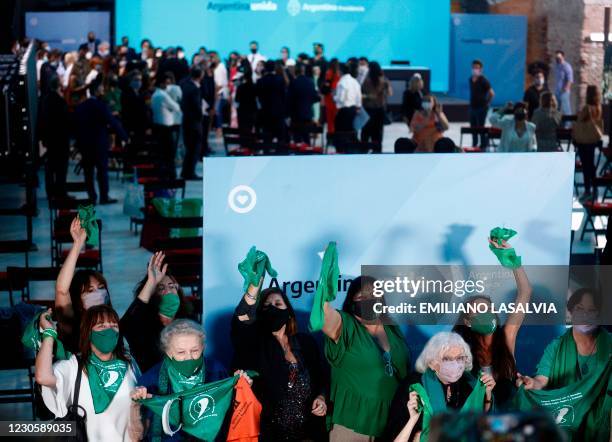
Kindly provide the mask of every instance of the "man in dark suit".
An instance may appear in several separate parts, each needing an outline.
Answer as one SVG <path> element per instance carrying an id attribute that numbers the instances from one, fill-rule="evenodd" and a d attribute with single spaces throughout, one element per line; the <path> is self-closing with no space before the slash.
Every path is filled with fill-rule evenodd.
<path id="1" fill-rule="evenodd" d="M 125 55 L 128 62 L 137 59 L 137 55 L 134 49 L 135 48 L 130 47 L 129 44 L 129 39 L 126 35 L 121 38 L 121 46 L 125 47 L 126 51 Z"/>
<path id="2" fill-rule="evenodd" d="M 270 60 L 265 63 L 264 75 L 256 84 L 257 95 L 260 105 L 260 119 L 263 132 L 263 137 L 265 142 L 270 142 L 274 138 L 282 142 L 285 138 L 285 125 L 284 121 L 286 114 L 286 87 L 284 78 L 282 76 L 275 74 L 275 62 Z"/>
<path id="3" fill-rule="evenodd" d="M 320 97 L 316 90 L 313 78 L 305 75 L 306 66 L 299 64 L 296 67 L 296 77 L 291 83 L 288 90 L 288 102 L 289 114 L 295 142 L 302 142 L 309 143 L 310 139 L 308 135 L 307 128 L 313 124 L 313 106 L 316 102 L 320 101 Z M 312 67 L 308 67 L 312 70 Z"/>
<path id="4" fill-rule="evenodd" d="M 47 150 L 46 157 L 46 171 L 45 178 L 46 190 L 48 198 L 67 198 L 67 193 L 65 187 L 69 156 L 70 122 L 70 117 L 67 104 L 62 94 L 59 77 L 55 75 L 49 79 L 47 92 L 42 98 L 38 116 L 39 120 L 39 133 L 41 141 Z"/>
<path id="5" fill-rule="evenodd" d="M 58 69 L 61 56 L 61 52 L 57 49 L 50 50 L 48 61 L 42 64 L 40 71 L 40 88 L 41 96 L 45 96 L 50 92 L 55 92 L 50 86 L 50 80 L 54 77 L 58 77 L 57 70 Z"/>
<path id="6" fill-rule="evenodd" d="M 82 163 L 89 196 L 92 202 L 96 202 L 97 196 L 94 184 L 93 174 L 95 168 L 97 172 L 97 178 L 100 196 L 100 204 L 109 204 L 114 203 L 118 200 L 109 198 L 108 171 L 108 153 L 110 148 L 108 127 L 110 126 L 113 130 L 123 141 L 127 140 L 127 135 L 118 119 L 113 116 L 108 106 L 102 98 L 104 94 L 103 84 L 101 80 L 96 79 L 89 86 L 90 97 L 75 108 L 75 133 L 76 145 L 82 155 Z"/>
<path id="7" fill-rule="evenodd" d="M 143 79 L 142 74 L 138 69 L 134 69 L 127 75 L 127 84 L 125 84 L 121 94 L 122 118 L 123 126 L 129 135 L 131 142 L 128 148 L 128 164 L 145 145 L 145 137 L 147 129 L 150 127 L 150 109 L 146 102 L 145 97 L 142 91 Z"/>
<path id="8" fill-rule="evenodd" d="M 203 75 L 202 71 L 199 67 L 193 66 L 190 72 L 189 78 L 184 79 L 180 86 L 182 90 L 182 99 L 181 106 L 183 113 L 183 138 L 185 146 L 185 155 L 181 175 L 183 179 L 193 180 L 202 179 L 195 172 L 196 165 L 201 153 L 203 133 L 203 107 L 201 89 L 201 82 Z"/>
<path id="9" fill-rule="evenodd" d="M 208 138 L 211 121 L 210 118 L 210 113 L 213 109 L 215 101 L 216 92 L 214 78 L 214 74 L 211 66 L 209 62 L 202 62 L 201 66 L 204 70 L 204 74 L 200 83 L 201 97 L 207 104 L 209 108 L 206 112 L 203 113 L 202 125 L 203 129 L 202 138 L 202 150 L 204 156 L 209 155 L 213 152 L 209 147 Z"/>
<path id="10" fill-rule="evenodd" d="M 98 47 L 100 43 L 99 39 L 96 38 L 94 32 L 90 31 L 87 36 L 87 42 L 80 45 L 79 50 L 85 50 L 85 52 L 89 52 L 92 56 L 94 55 L 98 55 Z"/>
<path id="11" fill-rule="evenodd" d="M 157 71 L 157 75 L 161 77 L 166 72 L 172 72 L 174 76 L 177 83 L 179 83 L 185 78 L 189 75 L 189 67 L 184 59 L 180 60 L 177 57 L 177 53 L 175 48 L 171 47 L 166 50 L 166 57 L 160 64 Z"/>

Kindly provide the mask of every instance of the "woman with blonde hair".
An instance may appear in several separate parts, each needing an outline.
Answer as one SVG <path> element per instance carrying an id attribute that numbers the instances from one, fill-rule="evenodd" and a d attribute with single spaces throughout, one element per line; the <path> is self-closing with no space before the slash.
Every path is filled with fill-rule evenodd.
<path id="1" fill-rule="evenodd" d="M 574 124 L 572 132 L 572 137 L 582 163 L 585 190 L 579 201 L 584 202 L 592 197 L 593 187 L 593 181 L 596 174 L 595 159 L 595 148 L 601 145 L 603 137 L 603 114 L 601 102 L 601 95 L 596 85 L 589 85 L 586 90 L 586 103 L 577 116 L 577 120 Z"/>
<path id="2" fill-rule="evenodd" d="M 540 105 L 533 113 L 532 121 L 536 126 L 535 130 L 537 147 L 538 151 L 543 152 L 559 151 L 559 145 L 557 135 L 557 131 L 561 126 L 562 115 L 557 109 L 557 104 L 556 97 L 551 92 L 547 91 L 540 96 Z"/>

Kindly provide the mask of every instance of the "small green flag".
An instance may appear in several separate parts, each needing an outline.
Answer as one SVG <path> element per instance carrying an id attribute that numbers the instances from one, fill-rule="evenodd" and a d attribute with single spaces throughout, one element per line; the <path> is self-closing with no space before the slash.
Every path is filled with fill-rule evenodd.
<path id="1" fill-rule="evenodd" d="M 319 281 L 314 298 L 313 306 L 310 314 L 309 327 L 309 331 L 317 331 L 322 329 L 324 324 L 324 303 L 333 301 L 336 297 L 337 293 L 337 287 L 339 274 L 338 257 L 336 242 L 330 242 L 326 248 L 322 263 Z"/>
<path id="2" fill-rule="evenodd" d="M 505 249 L 496 247 L 489 243 L 490 250 L 495 254 L 502 266 L 512 269 L 519 268 L 522 264 L 521 257 L 517 256 L 514 248 Z M 501 246 L 503 242 L 508 240 L 517 234 L 517 232 L 511 229 L 497 227 L 491 230 L 490 235 L 491 240 Z"/>
<path id="3" fill-rule="evenodd" d="M 93 205 L 86 205 L 88 206 L 79 205 L 78 210 L 78 216 L 80 220 L 82 228 L 86 230 L 87 236 L 87 244 L 93 247 L 99 247 L 99 230 L 96 213 Z"/>
<path id="4" fill-rule="evenodd" d="M 40 315 L 47 312 L 44 309 L 35 314 L 33 318 L 26 326 L 21 340 L 24 347 L 31 349 L 36 353 L 39 351 L 42 340 L 42 333 L 39 328 Z M 58 360 L 65 360 L 70 359 L 71 353 L 64 349 L 62 342 L 57 337 L 57 332 L 48 334 L 53 337 L 55 341 L 55 355 Z"/>
<path id="5" fill-rule="evenodd" d="M 244 260 L 238 264 L 238 269 L 244 279 L 244 283 L 243 290 L 247 290 L 250 284 L 251 285 L 258 287 L 260 282 L 266 271 L 271 277 L 277 277 L 277 271 L 272 268 L 270 260 L 264 252 L 259 250 L 254 246 L 252 246 Z"/>
<path id="6" fill-rule="evenodd" d="M 182 430 L 195 437 L 207 441 L 213 441 L 222 427 L 226 414 L 232 405 L 234 387 L 240 376 L 235 376 L 229 378 L 197 386 L 191 389 L 177 393 L 140 400 L 143 405 L 149 408 L 162 419 L 162 427 L 165 434 L 172 435 Z M 255 376 L 255 372 L 248 372 L 249 376 Z"/>

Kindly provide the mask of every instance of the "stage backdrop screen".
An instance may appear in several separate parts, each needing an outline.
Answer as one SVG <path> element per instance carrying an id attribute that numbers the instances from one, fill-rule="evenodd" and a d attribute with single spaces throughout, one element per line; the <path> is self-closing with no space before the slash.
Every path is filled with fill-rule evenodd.
<path id="1" fill-rule="evenodd" d="M 70 51 L 77 50 L 80 45 L 86 42 L 87 34 L 89 31 L 93 31 L 98 39 L 102 41 L 110 42 L 110 12 L 88 11 L 81 12 L 65 11 L 63 12 L 26 12 L 25 21 L 26 35 L 30 38 L 36 38 L 48 42 L 51 48 L 55 48 L 65 51 Z"/>
<path id="2" fill-rule="evenodd" d="M 498 265 L 497 259 L 489 249 L 487 239 L 491 227 L 504 226 L 518 230 L 518 235 L 511 242 L 526 265 L 565 265 L 569 264 L 574 161 L 574 153 L 512 154 L 494 154 L 357 155 L 236 158 L 204 158 L 204 324 L 207 331 L 209 350 L 226 362 L 230 357 L 229 330 L 232 312 L 243 294 L 243 280 L 236 267 L 253 245 L 268 253 L 281 285 L 289 281 L 286 292 L 296 310 L 303 330 L 313 301 L 313 290 L 306 287 L 306 282 L 318 280 L 323 250 L 329 241 L 337 241 L 341 279 L 359 276 L 362 265 Z M 416 351 L 438 326 L 424 326 L 408 332 L 410 346 Z M 541 339 L 533 340 L 531 334 L 521 341 L 530 344 L 531 351 L 538 352 L 558 330 L 542 331 L 547 327 L 535 326 Z M 335 303 L 340 306 L 346 293 L 341 292 Z M 519 364 L 532 364 L 536 361 L 519 360 Z"/>
<path id="3" fill-rule="evenodd" d="M 344 59 L 353 56 L 366 56 L 385 65 L 394 60 L 409 60 L 412 65 L 429 67 L 432 73 L 432 90 L 447 91 L 450 29 L 450 0 L 269 0 L 183 0 L 172 2 L 165 0 L 116 0 L 116 38 L 127 35 L 133 45 L 138 45 L 141 39 L 146 37 L 152 39 L 154 45 L 163 47 L 182 45 L 190 55 L 200 46 L 218 50 L 224 59 L 233 49 L 246 54 L 250 40 L 257 40 L 260 44 L 260 53 L 271 58 L 279 58 L 281 46 L 288 46 L 294 58 L 302 51 L 312 55 L 312 42 L 324 43 L 326 58 L 337 57 Z"/>

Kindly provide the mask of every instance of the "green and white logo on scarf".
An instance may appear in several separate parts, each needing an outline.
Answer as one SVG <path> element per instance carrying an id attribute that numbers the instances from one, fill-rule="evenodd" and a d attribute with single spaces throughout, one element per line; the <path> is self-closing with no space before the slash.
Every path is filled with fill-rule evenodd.
<path id="1" fill-rule="evenodd" d="M 588 372 L 588 376 L 581 377 L 578 366 L 576 345 L 570 328 L 561 338 L 559 349 L 555 357 L 549 382 L 550 390 L 526 390 L 521 386 L 515 398 L 515 406 L 522 411 L 527 411 L 535 409 L 543 409 L 550 412 L 558 425 L 566 430 L 570 436 L 579 434 L 582 440 L 608 440 L 610 429 L 610 413 L 612 409 L 612 398 L 609 393 L 612 387 L 612 362 L 610 354 L 612 348 L 610 336 L 607 331 L 601 329 L 596 340 L 597 352 L 595 356 L 596 367 Z"/>
<path id="2" fill-rule="evenodd" d="M 213 442 L 223 423 L 225 417 L 232 404 L 234 386 L 238 382 L 239 376 L 229 378 L 197 386 L 191 389 L 165 396 L 155 396 L 151 398 L 140 400 L 142 404 L 151 409 L 154 413 L 162 418 L 162 425 L 164 432 L 168 435 L 173 435 L 182 430 L 200 439 Z M 253 377 L 254 372 L 248 374 Z"/>
<path id="3" fill-rule="evenodd" d="M 424 442 L 428 440 L 429 434 L 429 428 L 431 419 L 434 415 L 451 411 L 446 404 L 444 392 L 442 385 L 435 374 L 430 368 L 422 376 L 422 384 L 413 384 L 409 386 L 410 391 L 414 391 L 419 395 L 420 403 L 420 410 L 423 414 L 423 420 L 420 441 Z M 472 391 L 466 400 L 460 411 L 462 413 L 470 412 L 483 413 L 486 388 L 483 382 L 475 379 L 468 373 L 464 373 L 468 378 L 473 387 Z"/>
<path id="4" fill-rule="evenodd" d="M 127 364 L 124 360 L 115 359 L 108 361 L 102 361 L 93 353 L 89 359 L 87 366 L 87 370 L 90 388 L 93 400 L 95 413 L 98 414 L 104 412 L 108 407 L 122 383 L 127 370 Z"/>

